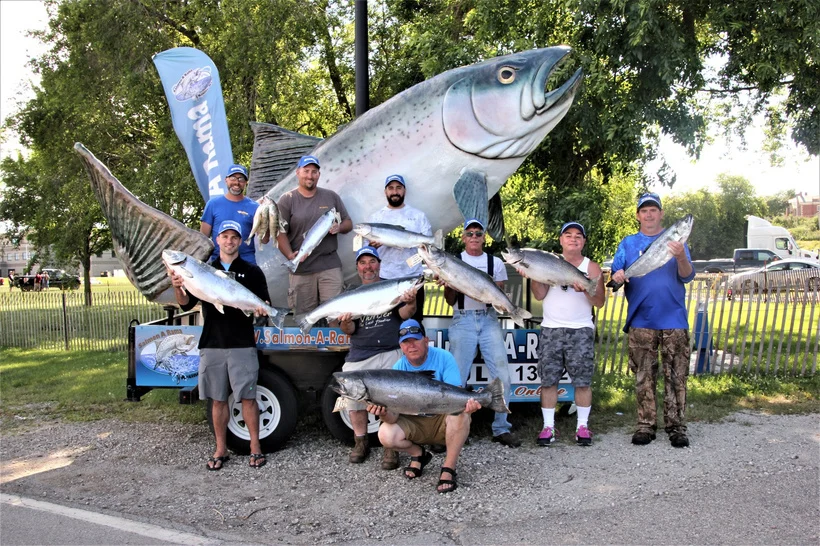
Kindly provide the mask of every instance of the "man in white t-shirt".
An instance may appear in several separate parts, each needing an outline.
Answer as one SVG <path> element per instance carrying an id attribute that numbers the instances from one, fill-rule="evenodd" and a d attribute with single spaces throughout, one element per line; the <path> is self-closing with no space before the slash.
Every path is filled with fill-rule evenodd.
<path id="1" fill-rule="evenodd" d="M 394 174 L 387 177 L 385 181 L 385 194 L 387 201 L 387 205 L 373 214 L 368 220 L 369 223 L 381 223 L 401 226 L 410 231 L 427 235 L 432 235 L 431 225 L 424 212 L 405 203 L 406 187 L 405 179 L 400 174 Z M 373 241 L 369 241 L 370 246 L 377 248 L 381 259 L 381 267 L 380 278 L 384 280 L 421 275 L 423 266 L 421 262 L 411 267 L 405 262 L 417 254 L 416 248 L 405 249 L 385 246 Z M 424 287 L 417 291 L 416 300 L 416 311 L 412 318 L 419 322 L 422 322 L 424 307 Z"/>
<path id="2" fill-rule="evenodd" d="M 545 425 L 537 440 L 539 446 L 548 446 L 555 442 L 557 435 L 554 423 L 555 410 L 558 396 L 557 385 L 565 370 L 569 373 L 575 388 L 575 403 L 577 408 L 576 443 L 583 446 L 592 445 L 592 434 L 587 426 L 592 403 L 591 382 L 594 369 L 594 326 L 592 318 L 592 306 L 603 307 L 605 300 L 605 292 L 600 266 L 582 255 L 586 240 L 585 228 L 579 222 L 567 222 L 562 227 L 559 239 L 564 260 L 577 268 L 589 278 L 598 279 L 594 297 L 590 295 L 583 283 L 577 282 L 571 286 L 554 287 L 532 280 L 531 289 L 535 298 L 543 301 L 543 318 L 539 343 L 539 374 L 541 381 L 541 408 Z M 516 267 L 517 271 L 526 278 L 527 269 Z"/>
<path id="3" fill-rule="evenodd" d="M 446 300 L 453 308 L 453 318 L 448 331 L 450 349 L 459 367 L 462 377 L 462 385 L 466 385 L 476 353 L 476 349 L 480 348 L 483 359 L 488 369 L 491 380 L 497 377 L 501 379 L 508 397 L 510 392 L 510 379 L 506 349 L 497 313 L 492 306 L 477 301 L 446 285 L 444 295 Z M 502 260 L 485 253 L 483 249 L 486 237 L 484 224 L 477 219 L 468 219 L 464 224 L 462 238 L 465 248 L 460 257 L 467 264 L 489 274 L 502 290 L 507 279 L 506 269 Z M 511 447 L 519 447 L 521 442 L 511 429 L 506 413 L 496 413 L 492 426 L 493 441 Z"/>

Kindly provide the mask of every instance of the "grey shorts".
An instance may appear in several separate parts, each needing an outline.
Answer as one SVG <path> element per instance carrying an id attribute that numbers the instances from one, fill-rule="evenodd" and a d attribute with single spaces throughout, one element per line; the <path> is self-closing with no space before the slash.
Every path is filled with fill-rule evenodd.
<path id="1" fill-rule="evenodd" d="M 227 401 L 230 391 L 235 392 L 235 399 L 256 399 L 256 388 L 258 377 L 259 365 L 256 347 L 246 348 L 216 349 L 200 349 L 199 377 L 198 382 L 200 400 L 212 399 L 218 401 Z"/>
<path id="2" fill-rule="evenodd" d="M 539 343 L 539 374 L 542 387 L 551 387 L 557 385 L 563 374 L 565 368 L 571 377 L 573 385 L 577 387 L 586 387 L 590 386 L 594 368 L 594 330 L 590 328 L 542 328 Z"/>
<path id="3" fill-rule="evenodd" d="M 363 360 L 355 362 L 346 362 L 343 366 L 342 371 L 347 372 L 365 370 L 387 370 L 392 369 L 394 364 L 401 358 L 402 354 L 401 349 L 397 349 L 378 354 Z M 357 401 L 351 399 L 347 401 L 347 410 L 366 410 L 367 403 Z"/>

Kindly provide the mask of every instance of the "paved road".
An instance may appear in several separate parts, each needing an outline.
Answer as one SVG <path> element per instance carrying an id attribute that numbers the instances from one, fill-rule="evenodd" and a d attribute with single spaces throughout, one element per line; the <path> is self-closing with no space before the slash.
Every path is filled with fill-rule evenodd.
<path id="1" fill-rule="evenodd" d="M 0 493 L 0 532 L 3 546 L 42 545 L 157 545 L 174 544 L 201 545 L 220 544 L 221 541 L 188 533 L 167 529 L 154 525 L 16 496 Z"/>

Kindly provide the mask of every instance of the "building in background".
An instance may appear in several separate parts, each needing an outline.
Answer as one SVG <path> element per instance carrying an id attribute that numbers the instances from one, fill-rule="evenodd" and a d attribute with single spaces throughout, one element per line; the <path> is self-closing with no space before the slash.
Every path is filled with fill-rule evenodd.
<path id="1" fill-rule="evenodd" d="M 804 192 L 800 192 L 793 198 L 788 201 L 788 210 L 787 214 L 793 216 L 812 218 L 818 217 L 820 210 L 820 196 L 809 196 Z"/>
<path id="2" fill-rule="evenodd" d="M 7 278 L 10 271 L 18 275 L 23 274 L 32 256 L 36 250 L 25 238 L 16 246 L 4 238 L 0 236 L 0 277 Z M 113 251 L 107 251 L 92 257 L 91 262 L 91 277 L 108 276 L 125 276 L 122 267 Z M 51 263 L 35 265 L 31 270 L 35 273 L 42 268 L 55 267 L 64 269 L 68 272 L 82 276 L 82 267 Z"/>

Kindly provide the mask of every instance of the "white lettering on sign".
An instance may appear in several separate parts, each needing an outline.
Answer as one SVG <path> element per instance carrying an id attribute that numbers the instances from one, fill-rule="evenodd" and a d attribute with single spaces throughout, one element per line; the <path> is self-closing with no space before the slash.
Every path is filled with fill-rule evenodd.
<path id="1" fill-rule="evenodd" d="M 527 332 L 526 337 L 526 359 L 538 361 L 538 355 L 537 351 L 539 340 L 539 332 Z"/>
<path id="2" fill-rule="evenodd" d="M 223 195 L 224 191 L 221 185 L 223 177 L 219 174 L 212 176 L 212 171 L 219 168 L 219 163 L 216 159 L 216 148 L 213 139 L 211 119 L 207 102 L 208 101 L 204 100 L 196 104 L 188 110 L 187 117 L 194 121 L 193 126 L 198 141 L 201 145 L 201 150 L 205 154 L 206 158 L 202 164 L 202 167 L 209 179 L 208 189 L 209 191 L 209 196 Z"/>

